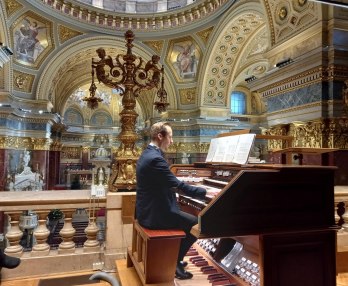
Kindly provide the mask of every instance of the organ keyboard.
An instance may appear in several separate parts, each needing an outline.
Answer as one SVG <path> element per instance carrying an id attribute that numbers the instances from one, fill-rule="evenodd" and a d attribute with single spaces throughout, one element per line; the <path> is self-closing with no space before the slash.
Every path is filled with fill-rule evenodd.
<path id="1" fill-rule="evenodd" d="M 195 246 L 200 248 L 204 255 L 210 259 L 219 270 L 229 277 L 229 282 L 215 285 L 292 286 L 320 285 L 325 286 L 336 285 L 335 249 L 336 237 L 334 214 L 334 193 L 333 188 L 335 167 L 278 165 L 243 165 L 208 163 L 200 163 L 191 165 L 172 165 L 171 170 L 176 176 L 192 184 L 199 185 L 207 189 L 209 195 L 202 201 L 179 194 L 178 200 L 182 210 L 198 216 L 198 225 L 194 226 L 191 232 L 199 239 Z M 211 242 L 209 247 L 199 246 L 202 241 Z"/>

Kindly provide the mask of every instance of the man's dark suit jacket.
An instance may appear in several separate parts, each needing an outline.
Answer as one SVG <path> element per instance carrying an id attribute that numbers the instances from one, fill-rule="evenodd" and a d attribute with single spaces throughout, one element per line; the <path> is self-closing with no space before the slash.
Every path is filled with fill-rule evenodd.
<path id="1" fill-rule="evenodd" d="M 176 188 L 182 191 L 186 195 L 194 197 L 204 197 L 206 193 L 206 190 L 202 188 L 189 185 L 177 179 L 170 170 L 167 162 L 163 157 L 160 149 L 155 146 L 148 145 L 138 160 L 136 170 L 137 185 L 136 202 L 136 218 L 141 226 L 152 229 L 165 229 L 171 228 L 177 224 L 177 217 L 180 210 L 177 205 L 175 193 L 172 188 Z"/>

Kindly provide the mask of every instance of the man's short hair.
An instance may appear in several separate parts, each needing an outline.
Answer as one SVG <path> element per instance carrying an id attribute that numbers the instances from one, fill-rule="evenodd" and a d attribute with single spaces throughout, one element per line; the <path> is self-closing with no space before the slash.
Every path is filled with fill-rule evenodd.
<path id="1" fill-rule="evenodd" d="M 171 127 L 169 123 L 167 122 L 157 122 L 152 125 L 150 129 L 150 136 L 151 140 L 152 140 L 156 139 L 158 134 L 160 133 L 161 134 L 165 137 L 168 133 L 167 127 Z"/>

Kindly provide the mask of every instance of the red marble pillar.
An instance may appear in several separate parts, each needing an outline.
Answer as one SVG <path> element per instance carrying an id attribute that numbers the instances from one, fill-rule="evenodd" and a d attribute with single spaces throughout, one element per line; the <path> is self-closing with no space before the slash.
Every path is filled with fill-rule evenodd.
<path id="1" fill-rule="evenodd" d="M 82 170 L 88 170 L 89 156 L 89 149 L 87 148 L 82 148 L 82 159 L 81 166 Z"/>
<path id="2" fill-rule="evenodd" d="M 47 186 L 48 190 L 51 190 L 56 189 L 58 184 L 59 184 L 60 172 L 60 151 L 50 151 L 49 154 L 49 167 L 48 169 L 49 175 L 47 178 Z"/>
<path id="3" fill-rule="evenodd" d="M 6 180 L 7 166 L 8 166 L 6 158 L 6 150 L 4 149 L 0 149 L 0 167 L 1 165 L 0 172 L 0 191 L 4 191 L 6 182 Z"/>

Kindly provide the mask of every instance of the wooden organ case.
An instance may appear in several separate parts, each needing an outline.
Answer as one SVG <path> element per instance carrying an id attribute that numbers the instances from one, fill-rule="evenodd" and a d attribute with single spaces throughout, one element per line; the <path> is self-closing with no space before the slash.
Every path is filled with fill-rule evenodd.
<path id="1" fill-rule="evenodd" d="M 205 163 L 199 163 L 192 165 L 172 165 L 171 170 L 179 178 L 202 186 L 208 189 L 213 188 L 219 190 L 215 196 L 203 202 L 180 194 L 178 198 L 182 210 L 198 216 L 198 225 L 193 227 L 192 232 L 198 239 L 196 243 L 206 256 L 225 273 L 230 276 L 233 283 L 225 285 L 300 286 L 327 286 L 336 285 L 336 232 L 334 214 L 334 175 L 335 167 L 279 165 L 256 164 L 252 165 L 237 165 Z M 229 258 L 231 263 L 234 268 L 229 268 L 226 262 Z M 234 249 L 239 245 L 239 252 Z"/>

